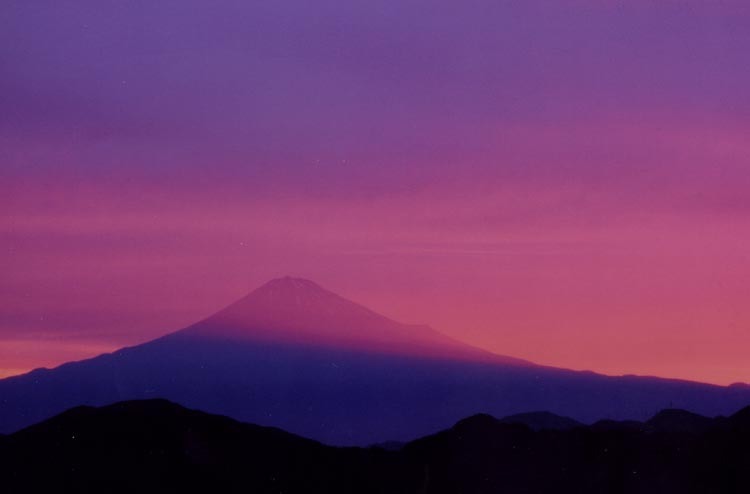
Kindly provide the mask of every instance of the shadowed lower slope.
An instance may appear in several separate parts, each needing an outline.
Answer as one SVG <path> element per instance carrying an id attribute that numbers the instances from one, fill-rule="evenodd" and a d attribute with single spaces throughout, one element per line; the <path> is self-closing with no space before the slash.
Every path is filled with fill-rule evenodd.
<path id="1" fill-rule="evenodd" d="M 78 405 L 103 405 L 125 400 L 163 398 L 191 407 L 249 422 L 276 427 L 327 443 L 338 445 L 363 445 L 389 441 L 405 442 L 450 426 L 461 418 L 479 412 L 502 416 L 534 410 L 547 410 L 586 423 L 602 418 L 642 420 L 669 405 L 709 416 L 729 413 L 750 402 L 750 389 L 644 377 L 612 377 L 540 366 L 496 355 L 454 341 L 430 329 L 400 324 L 344 299 L 308 281 L 290 278 L 272 281 L 226 309 L 186 329 L 132 348 L 51 369 L 0 380 L 0 433 L 12 432 Z"/>

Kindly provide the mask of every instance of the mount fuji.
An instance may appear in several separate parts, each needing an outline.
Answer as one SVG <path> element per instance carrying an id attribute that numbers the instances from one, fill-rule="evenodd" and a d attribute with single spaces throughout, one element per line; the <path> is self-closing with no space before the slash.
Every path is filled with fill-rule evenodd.
<path id="1" fill-rule="evenodd" d="M 494 362 L 521 366 L 534 365 L 527 361 L 499 355 L 457 341 L 424 325 L 407 325 L 396 322 L 335 294 L 306 279 L 287 277 L 270 281 L 235 303 L 204 320 L 178 333 L 182 337 L 211 340 L 224 339 L 239 342 L 260 342 L 346 349 L 372 353 L 419 356 L 427 358 Z"/>
<path id="2" fill-rule="evenodd" d="M 406 441 L 450 426 L 461 418 L 482 412 L 497 416 L 544 410 L 587 423 L 601 418 L 641 420 L 666 407 L 678 407 L 708 416 L 727 414 L 750 404 L 750 389 L 648 377 L 626 376 L 616 377 L 542 366 L 520 359 L 495 354 L 457 341 L 426 326 L 400 324 L 335 294 L 308 280 L 287 277 L 273 280 L 223 310 L 191 326 L 146 343 L 52 369 L 42 369 L 0 380 L 0 434 L 13 432 L 78 405 L 99 406 L 125 400 L 163 398 L 190 407 L 284 430 L 334 445 L 363 445 L 387 441 Z"/>

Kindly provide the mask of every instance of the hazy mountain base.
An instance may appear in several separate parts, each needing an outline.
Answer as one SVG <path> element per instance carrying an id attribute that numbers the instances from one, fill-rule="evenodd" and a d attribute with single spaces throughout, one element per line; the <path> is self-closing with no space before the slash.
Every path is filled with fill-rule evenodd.
<path id="1" fill-rule="evenodd" d="M 228 418 L 185 409 L 162 399 L 122 403 L 103 408 L 80 407 L 9 436 L 0 437 L 0 468 L 3 492 L 124 492 L 385 493 L 748 493 L 750 488 L 750 407 L 728 418 L 709 419 L 678 410 L 664 411 L 646 423 L 605 421 L 589 426 L 567 427 L 568 421 L 545 413 L 526 416 L 539 430 L 535 431 L 523 423 L 506 423 L 486 415 L 475 415 L 442 432 L 411 442 L 394 452 L 379 448 L 334 448 L 275 429 L 240 423 Z M 563 425 L 563 430 L 546 429 L 544 424 Z"/>
<path id="2" fill-rule="evenodd" d="M 392 440 L 405 442 L 449 427 L 462 418 L 480 411 L 502 416 L 533 410 L 547 410 L 587 423 L 602 418 L 643 420 L 660 409 L 672 406 L 711 416 L 731 413 L 750 402 L 750 390 L 741 386 L 725 387 L 676 380 L 629 376 L 613 377 L 542 366 L 506 356 L 496 355 L 449 338 L 427 327 L 400 324 L 335 294 L 310 281 L 284 277 L 268 283 L 223 310 L 187 328 L 152 341 L 87 360 L 0 380 L 0 433 L 14 432 L 79 405 L 99 406 L 126 400 L 163 398 L 191 407 L 249 422 L 277 427 L 330 444 L 359 446 Z"/>
<path id="3" fill-rule="evenodd" d="M 406 442 L 443 429 L 478 411 L 504 416 L 529 410 L 548 410 L 588 424 L 600 418 L 643 419 L 670 405 L 710 416 L 729 414 L 750 402 L 750 392 L 695 383 L 652 378 L 614 377 L 540 367 L 523 367 L 367 353 L 328 348 L 200 339 L 177 334 L 96 358 L 0 381 L 0 433 L 10 433 L 79 405 L 101 406 L 125 400 L 163 398 L 194 408 L 224 415 L 246 422 L 272 426 L 333 445 L 360 446 L 391 440 Z"/>

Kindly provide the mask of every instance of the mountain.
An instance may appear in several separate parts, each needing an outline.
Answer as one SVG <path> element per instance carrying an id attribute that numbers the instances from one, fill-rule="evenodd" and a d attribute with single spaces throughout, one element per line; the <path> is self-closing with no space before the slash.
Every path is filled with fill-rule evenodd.
<path id="1" fill-rule="evenodd" d="M 245 297 L 208 318 L 180 332 L 182 336 L 200 339 L 223 339 L 247 342 L 267 342 L 320 347 L 340 348 L 390 354 L 415 355 L 434 358 L 482 361 L 520 365 L 534 365 L 524 360 L 494 354 L 450 338 L 425 325 L 407 325 L 396 322 L 335 294 L 309 280 L 289 277 L 269 281 Z"/>
<path id="2" fill-rule="evenodd" d="M 728 418 L 706 418 L 700 431 L 663 431 L 639 429 L 603 430 L 583 425 L 564 430 L 538 429 L 481 414 L 461 420 L 452 427 L 393 449 L 331 447 L 276 429 L 238 422 L 229 418 L 192 410 L 164 400 L 146 400 L 119 403 L 99 408 L 80 406 L 0 440 L 0 477 L 4 493 L 13 494 L 43 492 L 184 493 L 203 492 L 313 493 L 454 494 L 460 492 L 479 494 L 506 492 L 549 494 L 617 492 L 623 494 L 737 494 L 750 492 L 750 451 L 750 406 Z M 647 422 L 674 420 L 680 422 L 690 413 L 679 410 L 664 410 Z"/>
<path id="3" fill-rule="evenodd" d="M 366 445 L 392 441 L 403 442 L 441 430 L 462 418 L 480 412 L 501 416 L 543 409 L 587 424 L 598 419 L 642 421 L 667 405 L 708 416 L 725 415 L 750 403 L 750 390 L 740 387 L 723 387 L 691 382 L 636 376 L 613 377 L 541 366 L 523 360 L 495 355 L 451 339 L 427 327 L 399 324 L 303 279 L 283 278 L 269 282 L 229 307 L 187 328 L 146 343 L 90 359 L 0 380 L 0 433 L 10 433 L 79 405 L 99 406 L 125 400 L 163 398 L 191 407 L 262 425 L 273 426 L 329 444 L 342 445 Z"/>

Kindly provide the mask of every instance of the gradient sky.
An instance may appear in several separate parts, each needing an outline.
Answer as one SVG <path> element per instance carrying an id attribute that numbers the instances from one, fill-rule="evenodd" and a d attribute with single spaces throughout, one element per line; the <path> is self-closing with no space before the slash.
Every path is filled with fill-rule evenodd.
<path id="1" fill-rule="evenodd" d="M 406 0 L 377 2 L 358 0 L 162 0 L 4 0 L 0 12 L 0 376 L 87 357 L 177 330 L 223 307 L 269 279 L 287 274 L 306 277 L 399 321 L 428 324 L 452 336 L 500 353 L 552 365 L 611 373 L 652 374 L 726 384 L 750 379 L 750 4 L 743 0 L 548 0 Z"/>

